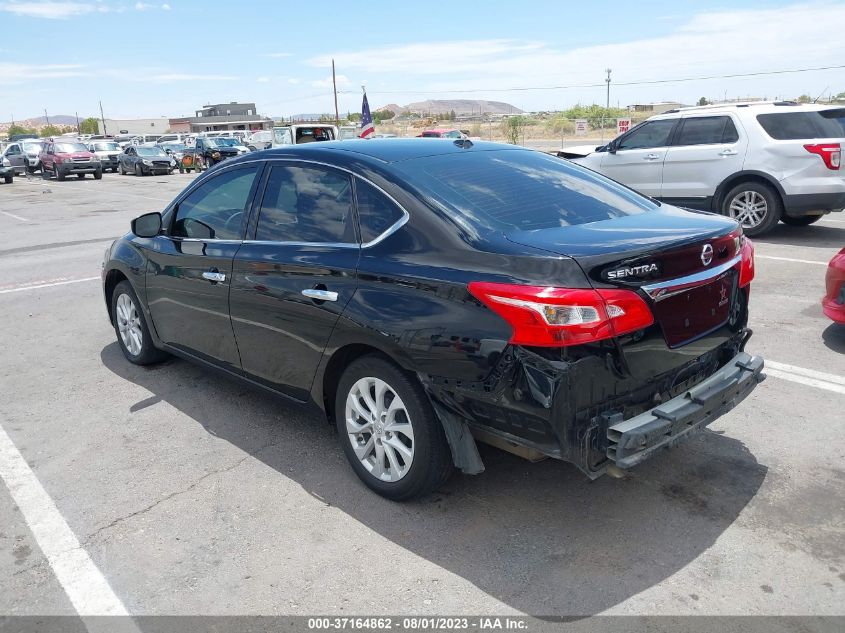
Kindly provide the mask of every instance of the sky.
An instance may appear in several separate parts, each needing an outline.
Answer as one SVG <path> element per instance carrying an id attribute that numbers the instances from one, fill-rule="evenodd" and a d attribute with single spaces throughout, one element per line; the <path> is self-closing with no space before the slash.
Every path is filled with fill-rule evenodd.
<path id="1" fill-rule="evenodd" d="M 845 91 L 845 68 L 744 77 L 701 79 L 707 77 L 845 65 L 845 1 L 771 2 L 753 0 L 601 2 L 595 3 L 498 1 L 442 3 L 382 2 L 326 2 L 179 0 L 134 2 L 123 0 L 0 0 L 0 122 L 50 114 L 97 115 L 101 99 L 106 118 L 188 116 L 205 103 L 256 102 L 260 114 L 275 116 L 334 111 L 330 60 L 336 59 L 340 112 L 361 110 L 361 85 L 366 85 L 371 108 L 423 100 L 461 98 L 505 101 L 527 111 L 563 109 L 577 103 L 605 103 L 605 68 L 611 68 L 611 105 L 659 101 L 695 102 L 700 97 L 715 98 L 825 96 Z"/>

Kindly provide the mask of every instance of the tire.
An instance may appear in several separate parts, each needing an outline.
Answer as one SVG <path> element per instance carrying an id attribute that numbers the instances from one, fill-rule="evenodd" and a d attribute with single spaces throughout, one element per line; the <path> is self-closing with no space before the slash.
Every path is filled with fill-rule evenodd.
<path id="1" fill-rule="evenodd" d="M 815 215 L 791 216 L 784 214 L 781 218 L 781 222 L 789 226 L 796 227 L 801 227 L 808 226 L 818 221 L 824 217 L 824 214 Z"/>
<path id="2" fill-rule="evenodd" d="M 54 169 L 57 181 L 65 181 L 66 179 L 66 175 L 62 173 L 61 172 L 56 164 L 54 164 Z"/>
<path id="3" fill-rule="evenodd" d="M 156 348 L 153 344 L 140 303 L 129 281 L 121 281 L 115 288 L 112 294 L 111 301 L 112 320 L 119 346 L 124 355 L 131 363 L 139 365 L 146 365 L 159 362 L 167 357 L 166 353 Z M 120 331 L 123 326 L 126 336 Z"/>
<path id="4" fill-rule="evenodd" d="M 6 175 L 4 178 L 5 185 L 6 184 L 12 184 L 13 182 L 13 175 Z"/>
<path id="5" fill-rule="evenodd" d="M 744 233 L 749 236 L 755 236 L 764 234 L 772 229 L 782 217 L 782 202 L 777 192 L 767 185 L 757 182 L 749 181 L 734 186 L 725 196 L 722 203 L 722 214 L 737 220 L 742 226 Z"/>
<path id="6" fill-rule="evenodd" d="M 77 174 L 78 179 L 82 180 L 83 179 L 85 178 L 85 174 L 79 173 L 81 174 Z"/>
<path id="7" fill-rule="evenodd" d="M 437 418 L 422 388 L 416 380 L 391 363 L 377 356 L 365 356 L 356 360 L 346 368 L 340 380 L 335 398 L 335 419 L 341 445 L 353 469 L 366 486 L 382 496 L 395 501 L 401 501 L 424 496 L 436 490 L 446 481 L 453 471 L 451 454 L 442 425 Z M 392 412 L 393 424 L 380 415 L 375 421 L 362 415 L 371 411 L 361 396 L 367 392 L 372 402 L 381 401 L 377 407 L 383 414 L 398 397 L 402 408 Z M 387 387 L 380 397 L 375 395 L 376 385 Z M 351 419 L 347 423 L 347 410 Z M 361 456 L 356 455 L 356 446 Z"/>
<path id="8" fill-rule="evenodd" d="M 118 167 L 118 173 L 125 176 L 127 173 L 122 162 L 119 162 Z"/>
<path id="9" fill-rule="evenodd" d="M 134 175 L 137 177 L 143 176 L 143 170 L 140 164 L 141 163 L 135 163 L 134 168 Z"/>
<path id="10" fill-rule="evenodd" d="M 101 180 L 103 176 L 103 170 L 101 169 L 96 171 L 95 171 L 93 175 L 95 180 Z"/>
<path id="11" fill-rule="evenodd" d="M 49 180 L 50 178 L 50 176 L 46 169 L 45 170 L 42 166 L 41 174 L 42 180 Z"/>

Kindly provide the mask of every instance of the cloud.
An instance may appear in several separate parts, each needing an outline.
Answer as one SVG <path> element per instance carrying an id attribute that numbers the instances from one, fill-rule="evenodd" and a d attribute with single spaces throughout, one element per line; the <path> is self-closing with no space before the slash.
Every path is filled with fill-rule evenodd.
<path id="1" fill-rule="evenodd" d="M 109 11 L 108 7 L 90 3 L 54 1 L 40 2 L 25 2 L 13 1 L 0 3 L 0 11 L 12 13 L 20 16 L 47 19 L 66 19 L 91 13 Z"/>
<path id="2" fill-rule="evenodd" d="M 257 80 L 258 83 L 270 83 L 270 81 L 271 81 L 269 77 L 258 77 Z"/>
<path id="3" fill-rule="evenodd" d="M 9 84 L 18 84 L 41 80 L 80 77 L 90 75 L 85 66 L 72 64 L 24 64 L 4 62 L 0 62 L 0 85 Z"/>
<path id="4" fill-rule="evenodd" d="M 490 91 L 485 97 L 516 100 L 549 101 L 556 98 L 563 105 L 581 98 L 597 99 L 603 91 L 604 68 L 613 68 L 612 98 L 632 98 L 636 94 L 651 100 L 681 97 L 692 91 L 708 94 L 730 87 L 732 94 L 790 95 L 806 91 L 804 86 L 820 74 L 787 75 L 749 80 L 694 82 L 622 88 L 621 83 L 639 81 L 834 65 L 845 59 L 845 39 L 831 36 L 830 25 L 845 24 L 845 3 L 817 2 L 762 9 L 730 9 L 707 11 L 678 22 L 672 32 L 659 36 L 612 43 L 579 47 L 533 40 L 491 39 L 416 42 L 398 46 L 334 52 L 306 60 L 311 67 L 330 68 L 332 58 L 349 76 L 378 76 L 378 81 L 386 80 L 394 90 L 407 89 L 409 94 L 433 94 L 439 91 L 481 90 L 476 96 L 483 98 L 486 89 L 587 84 L 600 84 L 595 90 L 567 90 L 563 98 L 546 93 Z"/>
<path id="5" fill-rule="evenodd" d="M 166 3 L 162 3 L 164 4 L 161 4 L 160 8 L 165 11 L 170 11 L 171 9 L 170 5 Z"/>
<path id="6" fill-rule="evenodd" d="M 330 74 L 327 78 L 319 80 L 312 81 L 311 86 L 322 88 L 329 88 L 333 86 L 333 82 Z M 338 74 L 336 77 L 336 82 L 338 87 L 352 85 L 352 82 L 344 75 Z"/>
<path id="7" fill-rule="evenodd" d="M 300 83 L 301 81 L 300 79 L 296 78 L 290 78 L 287 80 L 288 84 L 295 85 Z"/>
<path id="8" fill-rule="evenodd" d="M 184 73 L 168 73 L 149 76 L 150 81 L 161 83 L 167 83 L 185 81 L 233 81 L 239 79 L 236 76 L 224 75 L 192 74 Z"/>

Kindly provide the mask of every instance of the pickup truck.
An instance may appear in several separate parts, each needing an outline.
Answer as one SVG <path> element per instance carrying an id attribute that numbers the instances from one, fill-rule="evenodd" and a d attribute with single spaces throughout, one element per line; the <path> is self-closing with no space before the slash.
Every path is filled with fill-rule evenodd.
<path id="1" fill-rule="evenodd" d="M 293 144 L 300 144 L 312 142 L 336 140 L 338 137 L 338 129 L 335 125 L 321 124 L 292 124 L 288 126 L 276 127 L 273 130 L 272 148 L 285 146 Z"/>

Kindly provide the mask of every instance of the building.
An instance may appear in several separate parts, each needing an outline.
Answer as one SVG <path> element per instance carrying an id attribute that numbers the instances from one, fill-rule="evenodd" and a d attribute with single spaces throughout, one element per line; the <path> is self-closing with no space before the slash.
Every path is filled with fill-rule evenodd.
<path id="1" fill-rule="evenodd" d="M 103 121 L 98 119 L 98 130 L 99 134 L 107 134 L 111 135 L 122 134 L 163 134 L 168 131 L 170 124 L 169 119 L 165 117 L 157 117 L 159 118 L 137 119 L 105 119 L 105 129 L 104 131 Z"/>
<path id="2" fill-rule="evenodd" d="M 194 133 L 212 131 L 239 130 L 253 130 L 272 129 L 273 125 L 272 119 L 258 115 L 255 103 L 245 103 L 232 102 L 224 104 L 206 105 L 195 111 L 195 117 L 183 117 L 169 119 L 169 128 L 172 133 Z"/>
<path id="3" fill-rule="evenodd" d="M 654 103 L 633 104 L 627 106 L 628 112 L 638 112 L 647 113 L 651 115 L 661 114 L 670 110 L 672 110 L 685 106 L 678 102 L 656 102 Z"/>

